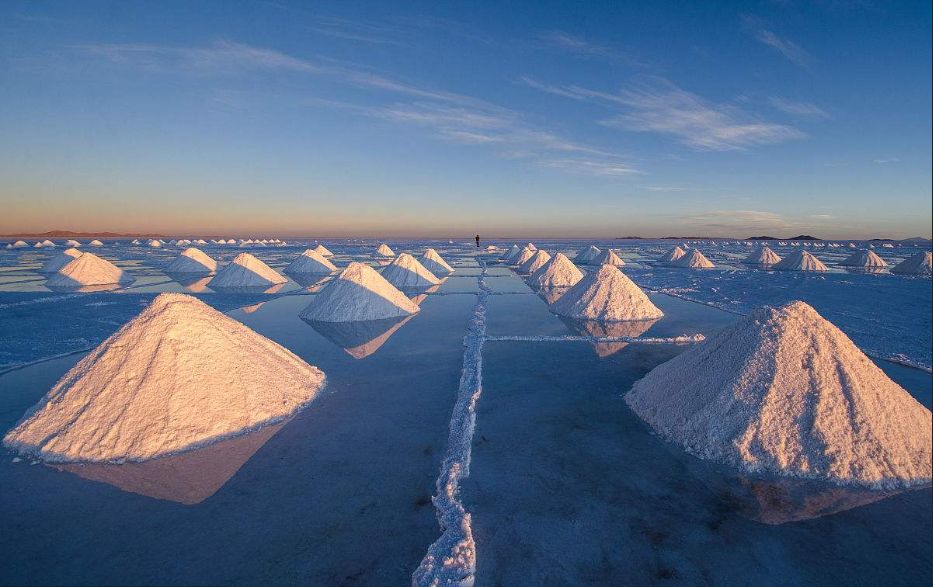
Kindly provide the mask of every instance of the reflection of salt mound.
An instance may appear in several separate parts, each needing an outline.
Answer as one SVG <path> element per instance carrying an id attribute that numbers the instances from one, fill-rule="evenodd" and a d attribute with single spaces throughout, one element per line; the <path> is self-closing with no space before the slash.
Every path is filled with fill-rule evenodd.
<path id="1" fill-rule="evenodd" d="M 664 264 L 670 264 L 679 259 L 683 257 L 686 253 L 681 247 L 675 246 L 662 256 L 658 261 L 659 263 Z"/>
<path id="2" fill-rule="evenodd" d="M 711 338 L 658 367 L 637 383 L 625 400 L 653 429 L 701 458 L 725 462 L 744 470 L 798 477 L 824 479 L 835 483 L 890 488 L 931 482 L 931 413 L 889 378 L 838 329 L 805 303 L 797 301 L 776 308 L 761 308 Z"/>
<path id="3" fill-rule="evenodd" d="M 52 462 L 93 462 L 140 461 L 185 451 L 281 420 L 314 398 L 324 384 L 324 374 L 286 349 L 190 296 L 163 292 L 142 313 L 121 328 L 68 372 L 4 439 L 4 445 Z"/>
<path id="4" fill-rule="evenodd" d="M 517 269 L 518 273 L 529 274 L 535 272 L 546 264 L 550 260 L 551 256 L 544 250 L 537 250 L 524 262 L 519 265 Z"/>
<path id="5" fill-rule="evenodd" d="M 113 264 L 89 252 L 85 252 L 62 267 L 46 281 L 47 286 L 58 288 L 120 284 L 132 282 L 133 280 L 127 273 Z"/>
<path id="6" fill-rule="evenodd" d="M 887 267 L 887 263 L 882 258 L 872 251 L 866 250 L 857 251 L 839 263 L 843 266 L 857 268 L 883 268 Z"/>
<path id="7" fill-rule="evenodd" d="M 510 265 L 517 265 L 519 266 L 523 264 L 534 256 L 535 252 L 527 248 L 523 248 L 516 257 L 515 257 L 510 261 Z"/>
<path id="8" fill-rule="evenodd" d="M 285 283 L 287 280 L 259 259 L 248 253 L 239 253 L 232 262 L 219 271 L 210 283 L 210 288 L 228 288 L 259 287 Z"/>
<path id="9" fill-rule="evenodd" d="M 47 274 L 55 273 L 76 258 L 82 255 L 82 252 L 74 248 L 68 248 L 60 254 L 47 261 L 40 269 L 40 273 Z"/>
<path id="10" fill-rule="evenodd" d="M 562 253 L 556 253 L 546 264 L 533 273 L 529 278 L 529 282 L 533 287 L 541 289 L 565 287 L 570 287 L 574 285 L 583 278 L 583 273 Z"/>
<path id="11" fill-rule="evenodd" d="M 439 284 L 440 280 L 427 269 L 416 259 L 407 253 L 401 253 L 387 266 L 382 271 L 382 276 L 390 283 L 396 287 L 403 288 L 414 288 L 427 287 Z"/>
<path id="12" fill-rule="evenodd" d="M 568 327 L 572 331 L 580 336 L 588 336 L 598 338 L 639 337 L 656 323 L 658 319 L 623 322 L 603 322 L 568 318 L 561 316 L 560 318 Z M 599 357 L 606 357 L 616 353 L 628 346 L 631 343 L 625 342 L 593 341 L 593 345 Z"/>
<path id="13" fill-rule="evenodd" d="M 165 272 L 170 274 L 189 275 L 209 275 L 215 273 L 217 266 L 217 262 L 212 258 L 200 250 L 194 247 L 190 247 L 185 250 L 165 268 Z"/>
<path id="14" fill-rule="evenodd" d="M 284 273 L 293 276 L 300 275 L 304 276 L 315 275 L 328 275 L 338 269 L 334 265 L 321 254 L 317 250 L 307 249 L 298 257 L 285 268 Z"/>
<path id="15" fill-rule="evenodd" d="M 99 240 L 96 239 L 89 242 L 89 246 L 97 247 L 101 247 L 103 246 L 103 242 Z"/>
<path id="16" fill-rule="evenodd" d="M 335 255 L 322 244 L 319 244 L 312 250 L 317 253 L 323 257 L 331 257 Z"/>
<path id="17" fill-rule="evenodd" d="M 310 321 L 339 322 L 365 321 L 399 317 L 414 314 L 419 311 L 419 307 L 370 266 L 354 261 L 317 294 L 311 302 L 299 315 L 304 319 Z"/>
<path id="18" fill-rule="evenodd" d="M 206 290 L 211 279 L 210 276 L 188 276 L 176 274 L 177 275 L 170 275 L 170 277 L 191 292 L 199 293 Z"/>
<path id="19" fill-rule="evenodd" d="M 435 275 L 440 276 L 448 275 L 454 272 L 454 269 L 440 256 L 436 250 L 432 248 L 428 248 L 420 258 L 421 264 L 429 271 Z"/>
<path id="20" fill-rule="evenodd" d="M 637 285 L 613 265 L 602 265 L 599 269 L 588 274 L 549 307 L 558 315 L 585 320 L 614 321 L 631 321 L 656 319 L 663 316 L 663 312 L 654 305 Z"/>
<path id="21" fill-rule="evenodd" d="M 779 270 L 800 271 L 826 271 L 829 269 L 821 261 L 809 252 L 802 250 L 796 250 L 781 261 L 773 266 L 773 269 Z"/>
<path id="22" fill-rule="evenodd" d="M 386 244 L 382 242 L 376 250 L 377 255 L 385 257 L 391 257 L 395 256 L 395 252 Z"/>
<path id="23" fill-rule="evenodd" d="M 520 254 L 522 249 L 515 244 L 513 244 L 511 248 L 502 256 L 502 260 L 510 263 Z"/>
<path id="24" fill-rule="evenodd" d="M 339 347 L 343 348 L 348 354 L 357 359 L 362 359 L 373 354 L 398 330 L 415 315 L 367 321 L 343 322 L 325 322 L 308 320 L 303 318 L 313 329 Z"/>
<path id="25" fill-rule="evenodd" d="M 619 267 L 625 265 L 625 263 L 615 252 L 610 249 L 607 249 L 592 259 L 589 263 L 591 265 L 600 265 L 607 264 Z"/>
<path id="26" fill-rule="evenodd" d="M 589 245 L 578 252 L 575 258 L 575 262 L 583 264 L 587 264 L 598 256 L 602 251 L 597 247 L 593 245 Z"/>
<path id="27" fill-rule="evenodd" d="M 895 274 L 918 275 L 931 275 L 933 272 L 933 265 L 931 265 L 931 251 L 921 251 L 903 261 L 890 270 Z"/>
<path id="28" fill-rule="evenodd" d="M 745 259 L 745 263 L 749 264 L 768 265 L 773 265 L 781 261 L 781 257 L 776 254 L 773 250 L 766 246 L 762 246 L 754 251 Z"/>
<path id="29" fill-rule="evenodd" d="M 716 266 L 711 262 L 697 249 L 690 248 L 685 254 L 678 259 L 669 263 L 673 266 L 687 268 L 712 268 Z"/>

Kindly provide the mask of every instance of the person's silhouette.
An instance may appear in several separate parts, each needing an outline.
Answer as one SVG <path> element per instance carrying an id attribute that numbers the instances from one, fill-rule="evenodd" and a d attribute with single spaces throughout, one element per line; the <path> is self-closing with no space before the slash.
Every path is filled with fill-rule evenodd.
<path id="1" fill-rule="evenodd" d="M 480 235 L 477 234 L 475 237 L 476 245 L 477 249 L 480 245 Z"/>

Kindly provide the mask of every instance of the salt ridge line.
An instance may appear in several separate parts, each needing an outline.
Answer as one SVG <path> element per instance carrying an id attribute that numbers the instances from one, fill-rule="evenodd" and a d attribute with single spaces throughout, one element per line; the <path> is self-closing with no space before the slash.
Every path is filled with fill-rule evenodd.
<path id="1" fill-rule="evenodd" d="M 482 349 L 485 338 L 487 297 L 491 292 L 485 282 L 487 267 L 484 260 L 478 258 L 482 271 L 477 278 L 479 289 L 467 333 L 464 338 L 464 359 L 457 400 L 453 410 L 449 431 L 448 445 L 436 485 L 437 494 L 432 499 L 442 534 L 430 547 L 412 577 L 412 586 L 417 587 L 448 585 L 472 586 L 475 578 L 476 550 L 472 533 L 471 514 L 467 512 L 459 498 L 460 481 L 469 476 L 472 442 L 475 430 L 476 406 L 482 392 Z"/>
<path id="2" fill-rule="evenodd" d="M 594 342 L 618 342 L 652 344 L 683 344 L 698 343 L 703 341 L 707 338 L 702 334 L 684 335 L 673 337 L 646 337 L 610 336 L 606 337 L 590 336 L 575 336 L 571 335 L 561 336 L 551 336 L 547 335 L 533 336 L 518 335 L 486 336 L 485 340 L 492 341 L 549 342 L 575 342 L 579 341 Z"/>

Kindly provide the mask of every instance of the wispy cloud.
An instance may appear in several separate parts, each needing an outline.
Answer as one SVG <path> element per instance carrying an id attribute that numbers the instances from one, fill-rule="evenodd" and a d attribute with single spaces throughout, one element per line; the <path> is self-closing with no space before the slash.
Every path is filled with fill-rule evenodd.
<path id="1" fill-rule="evenodd" d="M 788 60 L 805 69 L 809 69 L 813 61 L 811 55 L 802 47 L 788 38 L 783 37 L 766 27 L 762 19 L 752 16 L 744 16 L 743 25 L 759 42 L 783 55 Z"/>
<path id="2" fill-rule="evenodd" d="M 408 45 L 405 41 L 405 31 L 393 26 L 361 22 L 332 16 L 316 15 L 310 17 L 311 24 L 310 28 L 317 33 L 339 39 L 378 45 L 394 45 L 401 46 Z"/>
<path id="3" fill-rule="evenodd" d="M 647 191 L 661 193 L 672 193 L 681 192 L 685 191 L 685 188 L 677 186 L 667 186 L 649 185 L 644 186 L 639 186 L 643 189 Z"/>
<path id="4" fill-rule="evenodd" d="M 786 230 L 792 228 L 793 224 L 779 214 L 767 211 L 749 210 L 715 210 L 687 216 L 683 218 L 686 223 L 698 229 L 707 230 Z"/>
<path id="5" fill-rule="evenodd" d="M 624 52 L 614 48 L 594 43 L 562 31 L 546 31 L 539 35 L 540 40 L 547 45 L 570 53 L 580 57 L 589 58 L 599 58 L 624 63 L 631 66 L 641 66 L 641 62 Z"/>
<path id="6" fill-rule="evenodd" d="M 874 163 L 882 165 L 901 162 L 898 157 L 885 157 L 883 158 L 878 158 L 874 159 Z"/>
<path id="7" fill-rule="evenodd" d="M 829 118 L 830 114 L 817 105 L 810 102 L 804 102 L 794 101 L 778 97 L 771 97 L 768 102 L 776 109 L 795 116 L 815 118 Z"/>

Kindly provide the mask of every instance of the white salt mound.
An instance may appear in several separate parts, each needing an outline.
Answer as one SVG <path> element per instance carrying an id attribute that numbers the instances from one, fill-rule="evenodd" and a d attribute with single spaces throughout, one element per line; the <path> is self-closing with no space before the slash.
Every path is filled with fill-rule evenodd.
<path id="1" fill-rule="evenodd" d="M 354 262 L 349 265 L 314 297 L 309 305 L 300 313 L 300 317 L 306 320 L 328 322 L 347 322 L 373 320 L 406 316 L 420 312 L 419 307 L 370 266 L 358 262 Z"/>
<path id="2" fill-rule="evenodd" d="M 529 274 L 535 272 L 550 260 L 551 256 L 545 251 L 539 249 L 529 258 L 518 266 L 517 271 L 524 274 Z"/>
<path id="3" fill-rule="evenodd" d="M 287 282 L 287 279 L 282 276 L 262 261 L 248 253 L 239 253 L 231 263 L 222 268 L 210 282 L 210 287 L 230 288 L 243 287 L 256 287 L 273 285 Z"/>
<path id="4" fill-rule="evenodd" d="M 57 246 L 53 241 L 46 239 L 41 242 L 42 247 L 54 248 Z"/>
<path id="5" fill-rule="evenodd" d="M 391 257 L 395 256 L 395 252 L 385 243 L 381 243 L 375 252 L 380 256 L 387 257 Z"/>
<path id="6" fill-rule="evenodd" d="M 313 250 L 321 256 L 324 257 L 331 257 L 335 255 L 322 244 L 318 244 Z"/>
<path id="7" fill-rule="evenodd" d="M 23 248 L 28 247 L 28 243 L 22 240 L 18 240 L 12 244 L 13 249 L 14 248 Z"/>
<path id="8" fill-rule="evenodd" d="M 287 266 L 284 270 L 284 273 L 295 276 L 318 275 L 328 275 L 337 270 L 336 266 L 315 249 L 307 249 Z"/>
<path id="9" fill-rule="evenodd" d="M 594 245 L 590 245 L 578 251 L 575 257 L 575 262 L 583 264 L 588 264 L 602 252 L 599 248 Z"/>
<path id="10" fill-rule="evenodd" d="M 685 254 L 675 261 L 671 262 L 671 265 L 676 267 L 693 268 L 705 269 L 706 268 L 713 268 L 716 266 L 711 262 L 697 249 L 692 248 L 685 252 Z"/>
<path id="11" fill-rule="evenodd" d="M 99 240 L 96 239 L 89 242 L 89 246 L 97 247 L 101 247 L 103 246 L 103 242 Z"/>
<path id="12" fill-rule="evenodd" d="M 533 273 L 529 278 L 529 283 L 534 287 L 540 289 L 572 287 L 583 278 L 583 274 L 563 253 L 556 253 L 546 264 Z"/>
<path id="13" fill-rule="evenodd" d="M 607 263 L 584 277 L 555 302 L 550 305 L 550 310 L 559 315 L 571 318 L 612 322 L 656 319 L 663 316 L 663 312 L 652 303 L 642 290 L 616 267 Z"/>
<path id="14" fill-rule="evenodd" d="M 82 255 L 82 252 L 74 248 L 68 248 L 59 255 L 50 259 L 44 264 L 40 270 L 40 273 L 47 274 L 55 273 L 76 258 Z"/>
<path id="15" fill-rule="evenodd" d="M 46 284 L 53 287 L 60 287 L 64 288 L 99 285 L 124 284 L 134 281 L 127 273 L 110 262 L 86 251 L 62 267 L 47 280 Z"/>
<path id="16" fill-rule="evenodd" d="M 401 253 L 388 265 L 382 271 L 382 277 L 396 287 L 405 287 L 409 288 L 426 287 L 439 284 L 440 280 L 427 269 L 416 259 L 408 253 Z"/>
<path id="17" fill-rule="evenodd" d="M 533 243 L 530 242 L 526 244 L 525 247 L 526 248 L 534 252 L 535 250 L 536 252 L 537 248 Z"/>
<path id="18" fill-rule="evenodd" d="M 827 266 L 821 261 L 809 252 L 802 250 L 796 250 L 781 261 L 773 266 L 773 269 L 780 270 L 807 271 L 812 271 L 819 272 L 828 270 Z"/>
<path id="19" fill-rule="evenodd" d="M 511 248 L 502 256 L 502 260 L 510 262 L 519 255 L 522 249 L 515 244 L 513 244 Z"/>
<path id="20" fill-rule="evenodd" d="M 925 275 L 929 276 L 933 271 L 933 267 L 931 267 L 931 257 L 933 257 L 930 251 L 921 251 L 903 261 L 890 270 L 892 273 L 906 275 Z"/>
<path id="21" fill-rule="evenodd" d="M 141 461 L 190 450 L 281 420 L 307 404 L 324 387 L 325 374 L 281 346 L 192 297 L 175 293 L 162 293 L 150 305 L 71 369 L 4 439 L 5 446 L 50 462 L 106 462 Z"/>
<path id="22" fill-rule="evenodd" d="M 454 272 L 454 269 L 440 256 L 436 250 L 432 248 L 428 248 L 419 259 L 422 265 L 432 273 L 435 275 L 441 276 L 448 275 Z"/>
<path id="23" fill-rule="evenodd" d="M 657 368 L 635 384 L 625 399 L 632 409 L 660 434 L 701 458 L 724 462 L 746 471 L 825 480 L 841 484 L 890 489 L 931 482 L 931 413 L 902 388 L 892 381 L 842 332 L 805 303 L 798 301 L 776 308 L 764 307 Z"/>
<path id="24" fill-rule="evenodd" d="M 78 241 L 73 239 L 72 239 L 70 239 L 65 242 L 66 246 L 71 247 L 79 247 L 83 245 Z"/>
<path id="25" fill-rule="evenodd" d="M 873 251 L 866 249 L 855 252 L 840 263 L 840 265 L 848 267 L 867 268 L 882 268 L 887 267 L 887 263 Z"/>
<path id="26" fill-rule="evenodd" d="M 523 264 L 534 256 L 535 251 L 531 250 L 526 247 L 521 250 L 519 254 L 510 261 L 510 265 L 515 265 L 519 266 Z"/>
<path id="27" fill-rule="evenodd" d="M 162 242 L 157 239 L 153 239 L 149 241 L 148 242 L 148 246 L 154 248 L 158 248 L 162 247 Z"/>
<path id="28" fill-rule="evenodd" d="M 217 262 L 212 258 L 197 248 L 191 247 L 184 250 L 179 256 L 166 266 L 165 272 L 170 274 L 199 275 L 203 276 L 215 273 L 217 268 Z"/>
<path id="29" fill-rule="evenodd" d="M 670 264 L 675 261 L 685 256 L 686 252 L 679 246 L 675 246 L 671 249 L 660 258 L 658 262 L 662 264 Z"/>
<path id="30" fill-rule="evenodd" d="M 762 246 L 754 251 L 745 259 L 745 263 L 749 264 L 768 265 L 773 265 L 781 261 L 781 257 L 776 254 L 772 249 L 766 246 Z"/>
<path id="31" fill-rule="evenodd" d="M 613 251 L 608 249 L 600 253 L 589 262 L 590 265 L 600 265 L 607 264 L 619 267 L 624 266 L 625 262 Z"/>

